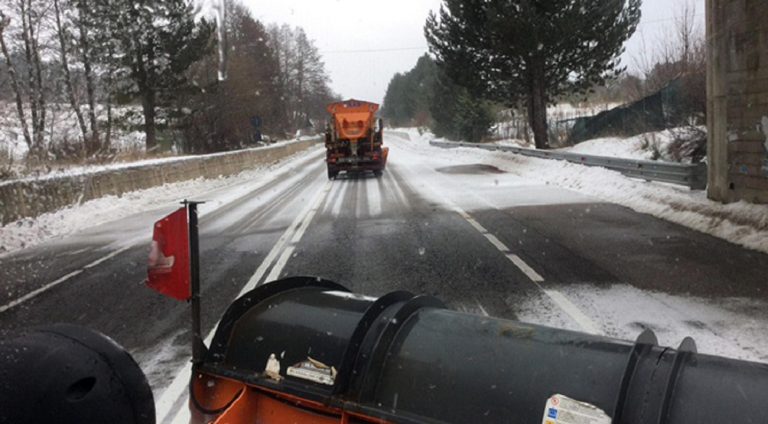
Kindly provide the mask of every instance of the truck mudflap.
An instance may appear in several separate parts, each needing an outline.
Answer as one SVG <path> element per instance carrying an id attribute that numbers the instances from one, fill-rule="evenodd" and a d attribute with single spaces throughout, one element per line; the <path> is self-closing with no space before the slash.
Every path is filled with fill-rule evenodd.
<path id="1" fill-rule="evenodd" d="M 224 314 L 204 362 L 195 369 L 191 383 L 191 409 L 196 422 L 217 419 L 221 422 L 398 423 L 612 423 L 642 424 L 651 423 L 698 424 L 768 422 L 768 365 L 696 353 L 695 342 L 686 338 L 677 350 L 659 346 L 652 331 L 647 331 L 631 342 L 507 320 L 450 311 L 435 298 L 396 291 L 376 299 L 354 294 L 336 283 L 311 277 L 294 277 L 260 286 L 234 302 Z"/>

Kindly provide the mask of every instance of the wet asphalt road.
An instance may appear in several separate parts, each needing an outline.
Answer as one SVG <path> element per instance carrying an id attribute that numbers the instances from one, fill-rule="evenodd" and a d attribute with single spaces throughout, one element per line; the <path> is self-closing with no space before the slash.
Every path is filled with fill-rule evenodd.
<path id="1" fill-rule="evenodd" d="M 402 139 L 390 137 L 390 164 L 381 179 L 368 175 L 327 180 L 319 148 L 296 166 L 283 168 L 274 174 L 275 183 L 246 190 L 238 199 L 201 217 L 202 296 L 204 334 L 211 330 L 225 309 L 262 265 L 261 284 L 271 276 L 311 275 L 329 278 L 357 292 L 377 296 L 396 289 L 435 295 L 453 308 L 469 312 L 585 330 L 584 324 L 570 314 L 546 292 L 564 293 L 600 332 L 614 336 L 628 336 L 658 324 L 649 324 L 664 307 L 677 313 L 662 330 L 671 334 L 710 333 L 716 343 L 731 343 L 749 335 L 711 327 L 700 319 L 688 317 L 666 297 L 646 312 L 636 310 L 639 319 L 625 323 L 607 322 L 594 301 L 596 294 L 580 296 L 585 287 L 593 294 L 618 285 L 643 293 L 660 293 L 715 302 L 727 298 L 750 299 L 743 309 L 744 317 L 766 318 L 768 256 L 628 209 L 557 188 L 516 183 L 514 177 L 482 164 L 454 165 L 421 157 Z M 147 248 L 153 222 L 176 206 L 160 204 L 156 209 L 45 245 L 0 258 L 1 306 L 74 273 L 67 280 L 0 313 L 0 336 L 8 337 L 23 328 L 58 322 L 83 324 L 108 334 L 136 356 L 159 395 L 188 358 L 187 344 L 189 315 L 187 305 L 164 298 L 144 286 Z M 748 359 L 768 360 L 765 349 L 746 343 Z M 299 240 L 276 249 L 282 235 L 300 233 Z M 315 205 L 309 220 L 302 214 Z"/>

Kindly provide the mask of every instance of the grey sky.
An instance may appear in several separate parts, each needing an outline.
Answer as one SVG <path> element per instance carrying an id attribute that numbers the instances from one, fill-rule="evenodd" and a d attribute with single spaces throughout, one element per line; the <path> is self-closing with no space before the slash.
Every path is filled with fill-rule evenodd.
<path id="1" fill-rule="evenodd" d="M 284 23 L 303 27 L 310 38 L 314 39 L 323 54 L 327 69 L 332 79 L 332 88 L 346 98 L 351 97 L 378 102 L 382 100 L 388 83 L 394 73 L 407 71 L 415 65 L 416 61 L 426 50 L 426 42 L 423 35 L 423 26 L 429 10 L 437 10 L 442 0 L 243 0 L 257 18 L 266 23 Z M 631 68 L 636 65 L 636 59 L 642 55 L 644 45 L 647 50 L 652 50 L 657 43 L 674 24 L 673 18 L 686 1 L 695 6 L 698 21 L 703 29 L 705 0 L 644 0 L 642 20 L 638 31 L 629 42 L 623 60 Z"/>

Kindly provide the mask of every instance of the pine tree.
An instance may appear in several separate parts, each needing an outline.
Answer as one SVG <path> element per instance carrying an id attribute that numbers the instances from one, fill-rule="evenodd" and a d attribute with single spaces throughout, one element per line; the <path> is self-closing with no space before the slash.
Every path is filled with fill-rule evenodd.
<path id="1" fill-rule="evenodd" d="M 618 57 L 623 51 L 623 44 L 634 32 L 639 21 L 641 0 L 445 0 L 438 14 L 430 13 L 425 26 L 425 34 L 432 52 L 453 81 L 513 108 L 521 98 L 527 106 L 529 122 L 533 130 L 537 148 L 548 148 L 546 106 L 560 95 L 576 92 L 583 92 L 622 72 Z"/>
<path id="2" fill-rule="evenodd" d="M 441 70 L 430 56 L 426 54 L 420 58 L 413 69 L 403 74 L 397 73 L 391 79 L 386 92 L 382 114 L 393 126 L 429 126 L 436 135 L 449 138 L 474 142 L 479 141 L 485 136 L 493 122 L 493 116 L 489 102 L 478 97 L 465 88 L 456 84 Z"/>
<path id="3" fill-rule="evenodd" d="M 112 39 L 104 42 L 116 41 L 116 51 L 111 59 L 126 73 L 132 83 L 123 94 L 141 99 L 147 150 L 152 150 L 157 146 L 156 131 L 157 107 L 186 85 L 186 70 L 206 53 L 214 27 L 204 20 L 195 22 L 191 5 L 185 0 L 93 0 L 94 12 L 104 27 L 101 34 Z"/>
<path id="4" fill-rule="evenodd" d="M 404 74 L 397 73 L 390 81 L 385 95 L 382 116 L 396 126 L 426 126 L 431 125 L 431 119 L 429 99 L 431 95 L 437 71 L 435 61 L 426 54 L 418 60 L 414 68 Z"/>
<path id="5" fill-rule="evenodd" d="M 436 67 L 434 84 L 429 97 L 429 109 L 433 120 L 432 129 L 436 136 L 457 140 L 473 142 L 479 142 L 485 137 L 494 121 L 494 117 L 489 102 L 477 97 L 466 88 L 456 84 L 441 69 Z"/>

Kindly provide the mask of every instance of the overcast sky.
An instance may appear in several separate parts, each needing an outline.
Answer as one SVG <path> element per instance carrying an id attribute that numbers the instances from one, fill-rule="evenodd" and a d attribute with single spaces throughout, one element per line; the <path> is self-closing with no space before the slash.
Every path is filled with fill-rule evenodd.
<path id="1" fill-rule="evenodd" d="M 426 52 L 426 41 L 423 35 L 423 27 L 429 11 L 438 9 L 442 0 L 242 0 L 252 11 L 255 17 L 265 23 L 285 23 L 303 28 L 320 49 L 332 81 L 331 87 L 344 97 L 381 102 L 385 93 L 388 82 L 396 72 L 406 72 L 414 66 L 419 56 Z M 674 24 L 674 17 L 683 4 L 687 1 L 696 7 L 697 19 L 703 29 L 705 0 L 643 0 L 642 19 L 638 31 L 628 43 L 623 60 L 631 69 L 642 52 L 644 43 L 647 49 L 652 49 L 657 42 Z"/>

